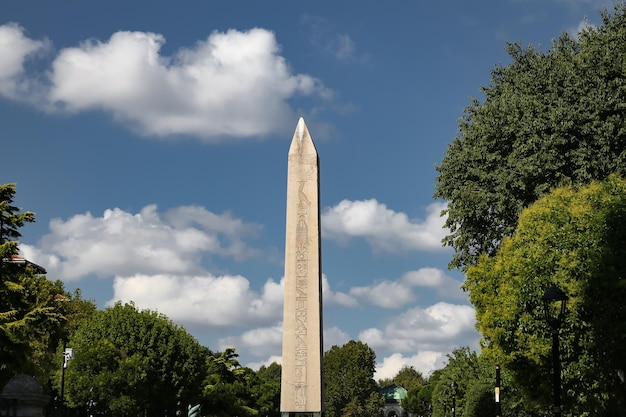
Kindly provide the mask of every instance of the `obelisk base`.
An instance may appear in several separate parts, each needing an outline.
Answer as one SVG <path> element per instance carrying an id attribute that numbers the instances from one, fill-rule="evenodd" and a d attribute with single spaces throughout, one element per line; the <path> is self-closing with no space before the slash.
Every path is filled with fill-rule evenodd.
<path id="1" fill-rule="evenodd" d="M 281 417 L 323 417 L 324 412 L 281 412 Z"/>

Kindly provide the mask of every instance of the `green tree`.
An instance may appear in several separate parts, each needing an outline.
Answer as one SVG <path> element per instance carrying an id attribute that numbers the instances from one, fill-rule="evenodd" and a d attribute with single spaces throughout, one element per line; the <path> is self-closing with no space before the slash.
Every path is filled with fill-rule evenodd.
<path id="1" fill-rule="evenodd" d="M 626 291 L 626 180 L 611 175 L 606 181 L 592 183 L 586 187 L 567 186 L 555 190 L 525 210 L 520 217 L 516 233 L 502 241 L 502 245 L 495 257 L 482 256 L 476 266 L 468 269 L 465 286 L 476 309 L 477 326 L 483 337 L 483 353 L 498 361 L 511 371 L 514 384 L 519 388 L 526 404 L 537 409 L 547 409 L 551 401 L 551 334 L 543 316 L 541 298 L 545 289 L 554 282 L 569 296 L 568 309 L 560 335 L 563 370 L 563 402 L 566 410 L 576 416 L 599 415 L 626 415 L 626 386 L 623 376 L 626 369 L 626 310 L 624 304 Z"/>
<path id="2" fill-rule="evenodd" d="M 445 411 L 450 412 L 454 402 L 456 406 L 456 416 L 465 416 L 466 392 L 475 385 L 488 378 L 487 373 L 487 368 L 481 360 L 476 352 L 470 350 L 467 346 L 455 349 L 447 356 L 448 360 L 444 368 L 428 380 L 432 388 L 431 400 L 433 417 L 444 417 Z"/>
<path id="3" fill-rule="evenodd" d="M 203 384 L 202 401 L 203 409 L 208 415 L 222 417 L 237 415 L 243 417 L 255 414 L 253 403 L 250 393 L 252 385 L 257 385 L 252 370 L 240 366 L 235 348 L 227 348 L 223 353 L 213 353 L 207 357 L 207 375 Z"/>
<path id="4" fill-rule="evenodd" d="M 280 417 L 280 401 L 281 365 L 274 362 L 268 366 L 262 366 L 257 372 L 258 382 L 256 386 L 251 389 L 256 400 L 258 415 L 270 417 Z"/>
<path id="5" fill-rule="evenodd" d="M 162 416 L 174 413 L 179 404 L 196 404 L 200 399 L 203 380 L 205 376 L 208 349 L 201 346 L 191 335 L 162 315 L 148 310 L 138 311 L 134 305 L 117 303 L 112 307 L 96 312 L 92 318 L 83 322 L 71 337 L 68 343 L 75 351 L 75 359 L 70 362 L 65 374 L 65 389 L 66 399 L 70 407 L 82 407 L 91 400 L 97 403 L 97 413 L 104 415 L 131 415 Z M 56 380 L 58 388 L 60 381 L 60 370 Z"/>
<path id="6" fill-rule="evenodd" d="M 422 374 L 412 366 L 404 366 L 396 375 L 393 379 L 393 383 L 399 386 L 404 388 L 408 391 L 414 388 L 424 385 L 426 381 Z"/>
<path id="7" fill-rule="evenodd" d="M 68 317 L 57 300 L 69 298 L 61 281 L 52 282 L 45 277 L 43 269 L 18 256 L 18 239 L 21 235 L 19 229 L 29 222 L 34 222 L 34 212 L 20 212 L 20 208 L 14 205 L 13 201 L 16 193 L 15 184 L 0 185 L 0 386 L 4 385 L 8 379 L 19 373 L 33 374 L 48 390 L 51 373 L 56 366 L 55 352 L 63 334 Z"/>
<path id="8" fill-rule="evenodd" d="M 22 294 L 24 289 L 20 282 L 20 276 L 24 273 L 23 269 L 13 261 L 18 252 L 18 239 L 21 235 L 19 230 L 25 223 L 34 222 L 34 213 L 30 212 L 20 213 L 20 208 L 14 205 L 15 184 L 0 185 L 0 382 L 4 382 L 26 363 L 27 340 L 23 338 L 21 334 L 29 321 L 21 307 Z"/>
<path id="9" fill-rule="evenodd" d="M 379 393 L 377 384 L 373 378 L 375 370 L 375 352 L 362 342 L 352 340 L 341 346 L 334 346 L 324 354 L 323 366 L 325 392 L 325 414 L 329 417 L 347 417 L 376 416 L 382 413 L 383 403 L 383 397 Z"/>
<path id="10" fill-rule="evenodd" d="M 518 44 L 508 44 L 507 49 L 512 61 L 508 66 L 498 65 L 491 71 L 491 81 L 488 87 L 480 88 L 485 97 L 482 102 L 475 98 L 466 109 L 458 125 L 458 131 L 438 167 L 435 197 L 448 201 L 446 225 L 451 233 L 442 241 L 456 251 L 449 266 L 464 269 L 474 264 L 480 254 L 494 255 L 505 237 L 513 234 L 521 211 L 556 186 L 570 184 L 587 184 L 592 180 L 602 180 L 612 173 L 624 173 L 626 169 L 626 74 L 623 58 L 626 54 L 626 4 L 618 3 L 612 13 L 602 13 L 603 24 L 597 28 L 587 27 L 576 40 L 565 34 L 553 42 L 551 50 L 543 52 L 531 47 L 523 48 Z"/>
<path id="11" fill-rule="evenodd" d="M 62 282 L 48 280 L 43 269 L 18 256 L 18 243 L 17 239 L 21 236 L 19 230 L 24 224 L 34 221 L 34 214 L 30 212 L 19 213 L 21 209 L 12 203 L 16 192 L 15 184 L 0 185 L 0 386 L 4 386 L 8 379 L 19 373 L 25 373 L 35 376 L 48 392 L 51 388 L 50 381 L 53 371 L 61 365 L 61 357 L 57 350 L 61 340 L 74 330 L 79 323 L 90 316 L 95 310 L 95 303 L 81 299 L 78 289 L 72 298 L 65 290 Z"/>

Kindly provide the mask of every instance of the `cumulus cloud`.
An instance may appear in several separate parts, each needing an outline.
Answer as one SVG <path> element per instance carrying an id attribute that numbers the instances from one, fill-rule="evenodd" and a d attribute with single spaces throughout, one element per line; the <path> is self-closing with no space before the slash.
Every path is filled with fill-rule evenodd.
<path id="1" fill-rule="evenodd" d="M 116 32 L 107 41 L 87 40 L 77 46 L 61 49 L 46 74 L 46 84 L 39 84 L 38 104 L 50 111 L 76 112 L 90 110 L 103 110 L 113 115 L 115 119 L 130 126 L 143 135 L 161 137 L 181 135 L 198 137 L 209 143 L 227 138 L 260 137 L 281 131 L 296 118 L 288 100 L 298 96 L 312 96 L 328 100 L 333 94 L 317 78 L 306 74 L 294 74 L 283 56 L 273 32 L 264 29 L 256 28 L 246 31 L 214 32 L 207 38 L 190 47 L 181 49 L 169 56 L 161 55 L 160 51 L 166 39 L 160 34 L 145 32 Z M 23 61 L 30 55 L 43 47 L 44 43 L 26 38 L 23 28 L 9 23 L 0 28 L 0 93 L 13 98 L 24 76 Z M 32 74 L 31 79 L 41 78 L 41 74 Z"/>
<path id="2" fill-rule="evenodd" d="M 434 369 L 441 369 L 445 364 L 446 357 L 442 352 L 428 351 L 423 351 L 411 356 L 405 356 L 399 353 L 395 353 L 387 357 L 383 358 L 382 362 L 377 363 L 374 378 L 377 380 L 394 378 L 403 367 L 412 367 L 421 372 L 423 376 L 427 377 Z"/>
<path id="3" fill-rule="evenodd" d="M 445 352 L 449 351 L 450 344 L 454 341 L 463 345 L 474 345 L 478 339 L 475 329 L 475 313 L 473 308 L 467 305 L 461 305 L 439 302 L 426 308 L 414 307 L 397 316 L 393 317 L 382 329 L 372 328 L 363 330 L 359 335 L 359 340 L 363 341 L 376 350 L 380 349 L 392 352 L 407 352 L 436 351 Z"/>
<path id="4" fill-rule="evenodd" d="M 341 292 L 335 292 L 331 290 L 330 285 L 327 278 L 325 274 L 322 274 L 322 292 L 324 305 L 337 305 L 345 307 L 354 307 L 358 305 L 358 301 L 352 296 Z"/>
<path id="5" fill-rule="evenodd" d="M 281 363 L 282 335 L 282 321 L 272 326 L 256 328 L 245 332 L 238 336 L 234 336 L 220 339 L 218 343 L 218 349 L 222 351 L 230 347 L 234 347 L 248 351 L 254 356 L 259 357 L 268 357 L 272 358 L 265 364 L 269 364 L 274 361 Z"/>
<path id="6" fill-rule="evenodd" d="M 324 209 L 322 216 L 322 233 L 324 238 L 345 241 L 351 238 L 358 237 L 365 239 L 375 251 L 393 253 L 420 250 L 442 250 L 441 241 L 445 235 L 443 227 L 446 218 L 439 215 L 445 207 L 444 203 L 436 202 L 428 206 L 426 217 L 423 221 L 409 219 L 406 214 L 393 211 L 374 199 L 357 201 L 342 200 L 337 206 Z"/>
<path id="7" fill-rule="evenodd" d="M 138 308 L 157 310 L 176 322 L 189 326 L 201 325 L 207 328 L 233 326 L 247 327 L 273 321 L 282 316 L 282 286 L 272 280 L 268 280 L 260 293 L 251 290 L 249 281 L 244 277 L 236 275 L 214 276 L 210 274 L 195 276 L 145 275 L 138 274 L 130 277 L 116 277 L 113 284 L 114 298 L 109 301 L 109 306 L 117 301 L 128 302 L 133 301 Z"/>
<path id="8" fill-rule="evenodd" d="M 408 272 L 402 275 L 400 279 L 394 281 L 388 280 L 377 281 L 370 285 L 350 288 L 349 295 L 361 300 L 365 300 L 374 305 L 385 308 L 401 308 L 415 300 L 414 288 L 426 288 L 434 290 L 439 296 L 448 299 L 466 299 L 466 296 L 460 288 L 461 283 L 453 278 L 445 274 L 442 270 L 435 268 L 421 268 L 421 269 Z M 385 297 L 381 297 L 380 294 L 385 294 Z"/>
<path id="9" fill-rule="evenodd" d="M 358 298 L 365 299 L 372 304 L 385 308 L 399 308 L 415 300 L 415 298 L 410 287 L 403 282 L 383 280 L 368 286 L 354 287 L 350 289 L 350 295 Z M 380 296 L 384 293 L 384 297 Z"/>
<path id="10" fill-rule="evenodd" d="M 28 80 L 25 76 L 25 62 L 30 58 L 39 53 L 46 51 L 49 47 L 49 42 L 45 40 L 33 40 L 28 38 L 24 33 L 24 29 L 16 23 L 10 23 L 0 26 L 0 95 L 13 99 L 23 101 L 32 91 L 34 81 Z"/>
<path id="11" fill-rule="evenodd" d="M 35 246 L 21 245 L 21 250 L 27 258 L 47 269 L 50 274 L 67 281 L 77 280 L 92 273 L 100 277 L 161 274 L 187 274 L 200 272 L 199 261 L 205 254 L 239 259 L 258 255 L 258 251 L 247 246 L 243 241 L 243 237 L 255 237 L 261 226 L 254 224 L 245 224 L 228 213 L 217 215 L 201 207 L 189 206 L 176 208 L 162 214 L 157 211 L 156 205 L 145 206 L 139 213 L 130 213 L 117 208 L 105 210 L 101 218 L 88 213 L 75 215 L 67 220 L 53 219 L 50 223 L 50 233 L 42 237 Z"/>

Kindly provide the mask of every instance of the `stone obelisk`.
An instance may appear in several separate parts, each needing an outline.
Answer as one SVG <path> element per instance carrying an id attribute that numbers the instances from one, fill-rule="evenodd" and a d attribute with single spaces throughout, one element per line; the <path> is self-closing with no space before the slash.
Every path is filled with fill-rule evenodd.
<path id="1" fill-rule="evenodd" d="M 291 143 L 288 155 L 285 264 L 281 396 L 280 409 L 283 417 L 320 417 L 323 412 L 323 393 L 322 370 L 323 340 L 320 234 L 319 185 L 319 162 L 317 152 L 303 118 L 300 117 Z"/>

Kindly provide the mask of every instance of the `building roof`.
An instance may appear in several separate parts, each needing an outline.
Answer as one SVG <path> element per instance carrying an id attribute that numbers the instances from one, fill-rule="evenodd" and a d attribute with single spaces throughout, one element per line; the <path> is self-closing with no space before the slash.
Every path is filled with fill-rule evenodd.
<path id="1" fill-rule="evenodd" d="M 408 393 L 406 389 L 402 387 L 393 384 L 388 386 L 381 389 L 381 393 L 385 398 L 386 401 L 390 400 L 399 402 L 407 397 Z"/>
<path id="2" fill-rule="evenodd" d="M 23 257 L 18 255 L 12 255 L 11 258 L 6 258 L 1 261 L 6 262 L 17 264 L 19 264 L 25 266 L 29 265 L 35 269 L 37 273 L 42 274 L 46 274 L 47 272 L 44 268 L 34 263 L 27 260 Z"/>

